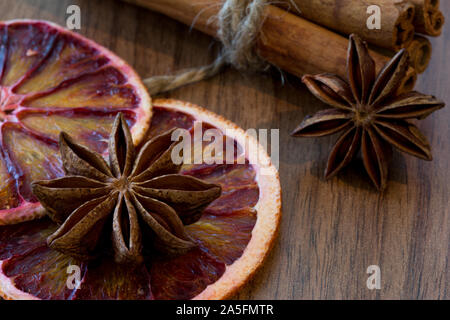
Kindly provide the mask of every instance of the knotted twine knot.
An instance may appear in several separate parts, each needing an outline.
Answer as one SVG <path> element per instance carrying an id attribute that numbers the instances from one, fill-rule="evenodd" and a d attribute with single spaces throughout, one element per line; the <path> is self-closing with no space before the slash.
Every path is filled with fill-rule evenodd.
<path id="1" fill-rule="evenodd" d="M 156 76 L 148 78 L 143 81 L 152 96 L 153 95 L 172 90 L 182 86 L 206 79 L 215 75 L 220 72 L 225 65 L 231 65 L 240 70 L 249 70 L 254 71 L 267 69 L 269 65 L 255 53 L 254 46 L 256 40 L 263 22 L 263 11 L 269 0 L 226 0 L 218 14 L 218 31 L 217 35 L 223 45 L 220 53 L 213 63 L 200 67 L 187 69 L 175 75 L 170 75 Z"/>

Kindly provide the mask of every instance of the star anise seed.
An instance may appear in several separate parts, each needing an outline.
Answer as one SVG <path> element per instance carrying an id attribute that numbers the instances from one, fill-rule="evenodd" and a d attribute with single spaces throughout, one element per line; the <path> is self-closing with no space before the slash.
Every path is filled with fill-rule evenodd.
<path id="1" fill-rule="evenodd" d="M 335 175 L 352 160 L 360 149 L 366 171 L 376 187 L 380 190 L 385 189 L 388 173 L 388 165 L 391 157 L 392 145 L 402 151 L 426 160 L 432 160 L 430 145 L 416 126 L 406 119 L 422 119 L 446 105 L 434 97 L 416 92 L 410 92 L 402 94 L 397 93 L 402 80 L 405 76 L 408 66 L 408 59 L 406 50 L 399 51 L 384 67 L 376 78 L 375 73 L 375 64 L 368 51 L 367 44 L 355 35 L 350 35 L 347 61 L 348 83 L 337 76 L 330 74 L 306 75 L 301 79 L 315 96 L 333 108 L 317 112 L 315 115 L 306 117 L 303 121 L 291 134 L 297 137 L 317 137 L 344 131 L 334 146 L 328 160 L 325 176 L 329 178 Z"/>
<path id="2" fill-rule="evenodd" d="M 193 223 L 199 219 L 203 209 L 221 195 L 221 186 L 207 183 L 194 177 L 178 174 L 181 166 L 171 161 L 171 153 L 176 142 L 171 141 L 172 130 L 155 137 L 144 145 L 136 156 L 131 134 L 123 115 L 119 114 L 115 120 L 109 141 L 109 164 L 100 155 L 77 143 L 65 133 L 60 134 L 60 152 L 66 176 L 52 180 L 35 181 L 32 185 L 32 191 L 47 211 L 49 217 L 61 226 L 47 239 L 50 247 L 83 260 L 90 259 L 98 255 L 101 250 L 107 250 L 104 245 L 112 247 L 116 262 L 138 264 L 143 261 L 143 246 L 149 246 L 144 241 L 144 233 L 154 240 L 155 247 L 173 253 L 184 252 L 196 246 L 185 231 L 184 225 Z"/>

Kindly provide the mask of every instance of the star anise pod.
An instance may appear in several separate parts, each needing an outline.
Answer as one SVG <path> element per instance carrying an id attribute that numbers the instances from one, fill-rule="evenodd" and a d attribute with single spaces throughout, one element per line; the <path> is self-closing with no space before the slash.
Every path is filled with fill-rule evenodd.
<path id="1" fill-rule="evenodd" d="M 292 136 L 305 137 L 316 137 L 332 134 L 343 131 L 333 148 L 329 157 L 325 174 L 327 178 L 332 177 L 352 160 L 360 148 L 366 172 L 379 190 L 385 189 L 388 173 L 388 166 L 392 150 L 391 144 L 402 151 L 426 160 L 432 160 L 430 146 L 426 139 L 414 124 L 406 120 L 414 118 L 422 119 L 444 106 L 444 103 L 432 96 L 414 92 L 398 94 L 400 84 L 406 73 L 408 66 L 408 56 L 405 50 L 399 51 L 384 67 L 376 78 L 375 71 L 375 64 L 368 51 L 367 44 L 355 35 L 350 35 L 347 60 L 348 83 L 337 76 L 330 74 L 306 75 L 301 79 L 315 96 L 333 108 L 317 112 L 315 115 L 306 117 L 300 125 L 292 132 Z"/>
<path id="2" fill-rule="evenodd" d="M 109 141 L 109 165 L 100 155 L 76 143 L 65 133 L 60 134 L 60 151 L 66 176 L 58 179 L 33 182 L 32 189 L 51 219 L 60 225 L 59 229 L 47 239 L 50 247 L 83 260 L 93 258 L 101 251 L 112 247 L 116 262 L 137 264 L 143 261 L 142 247 L 150 245 L 144 239 L 152 239 L 157 248 L 172 252 L 182 252 L 193 248 L 195 244 L 184 231 L 184 224 L 192 223 L 199 219 L 203 209 L 221 195 L 221 186 L 209 184 L 194 177 L 178 174 L 181 166 L 173 163 L 171 153 L 176 142 L 171 141 L 172 130 L 155 137 L 144 145 L 136 156 L 131 134 L 123 116 L 119 114 L 115 120 Z"/>

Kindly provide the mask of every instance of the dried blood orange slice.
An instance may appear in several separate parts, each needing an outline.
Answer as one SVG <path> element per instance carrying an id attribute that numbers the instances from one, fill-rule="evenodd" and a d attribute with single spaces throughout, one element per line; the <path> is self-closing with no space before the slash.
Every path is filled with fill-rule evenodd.
<path id="1" fill-rule="evenodd" d="M 0 225 L 30 220 L 43 214 L 43 210 L 30 191 L 30 182 L 37 179 L 49 179 L 63 175 L 57 144 L 59 131 L 64 131 L 69 133 L 81 143 L 98 152 L 103 152 L 106 148 L 107 140 L 115 115 L 120 111 L 125 114 L 131 127 L 133 138 L 136 143 L 142 139 L 148 127 L 151 116 L 151 101 L 137 74 L 126 63 L 111 52 L 92 41 L 49 22 L 29 20 L 15 20 L 0 23 L 0 142 L 1 146 L 0 159 Z"/>
<path id="2" fill-rule="evenodd" d="M 232 144 L 240 151 L 246 144 L 256 153 L 247 153 L 244 163 L 235 161 L 230 164 L 204 163 L 183 165 L 182 174 L 194 176 L 204 180 L 220 184 L 223 190 L 222 195 L 208 206 L 199 221 L 187 226 L 187 231 L 198 246 L 184 254 L 171 256 L 147 252 L 144 265 L 133 271 L 116 264 L 107 256 L 90 263 L 79 262 L 47 247 L 46 237 L 55 230 L 55 225 L 47 218 L 6 226 L 0 226 L 0 293 L 6 299 L 223 299 L 231 296 L 244 284 L 262 263 L 275 239 L 281 214 L 280 184 L 277 172 L 264 150 L 255 148 L 257 141 L 235 125 L 219 116 L 194 105 L 174 100 L 155 100 L 153 107 L 153 116 L 147 139 L 173 127 L 180 127 L 193 131 L 198 120 L 204 123 L 200 129 L 217 128 L 225 138 L 229 129 L 235 129 L 238 134 L 233 136 Z M 81 284 L 78 289 L 71 289 L 66 285 L 69 265 L 78 265 Z M 206 151 L 211 142 L 203 142 L 199 148 Z M 259 163 L 264 163 L 264 174 Z M 193 133 L 194 140 L 199 138 Z"/>

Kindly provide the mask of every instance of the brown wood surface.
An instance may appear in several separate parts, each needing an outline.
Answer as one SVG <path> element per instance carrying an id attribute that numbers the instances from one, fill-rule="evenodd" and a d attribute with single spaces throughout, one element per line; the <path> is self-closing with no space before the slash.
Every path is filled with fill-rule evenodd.
<path id="1" fill-rule="evenodd" d="M 280 128 L 280 172 L 283 194 L 283 217 L 279 238 L 265 265 L 236 298 L 247 299 L 450 299 L 450 217 L 449 213 L 450 151 L 450 106 L 421 121 L 419 126 L 430 140 L 434 152 L 434 162 L 426 162 L 396 152 L 392 163 L 388 188 L 384 194 L 378 194 L 368 181 L 361 163 L 357 161 L 331 182 L 322 179 L 327 156 L 335 137 L 316 139 L 294 139 L 287 134 L 307 115 L 324 107 L 305 88 L 297 78 L 287 75 L 283 86 L 280 73 L 275 71 L 271 74 L 245 74 L 229 69 L 210 80 L 177 90 L 165 96 L 189 101 L 206 107 L 232 120 L 244 128 Z M 114 0 L 0 0 L 0 19 L 27 18 L 47 19 L 65 25 L 67 5 L 79 4 L 82 14 L 82 28 L 79 32 L 106 46 L 129 62 L 143 77 L 168 73 L 187 67 L 201 65 L 213 60 L 216 51 L 211 38 L 159 14 Z M 428 70 L 420 76 L 416 88 L 423 92 L 433 94 L 450 104 L 450 66 L 448 62 L 450 47 L 450 30 L 446 25 L 442 37 L 431 39 L 434 53 Z M 379 265 L 381 269 L 381 290 L 369 290 L 366 286 L 367 277 L 366 270 L 369 265 Z M 442 12 L 450 17 L 450 1 L 441 1 Z"/>

